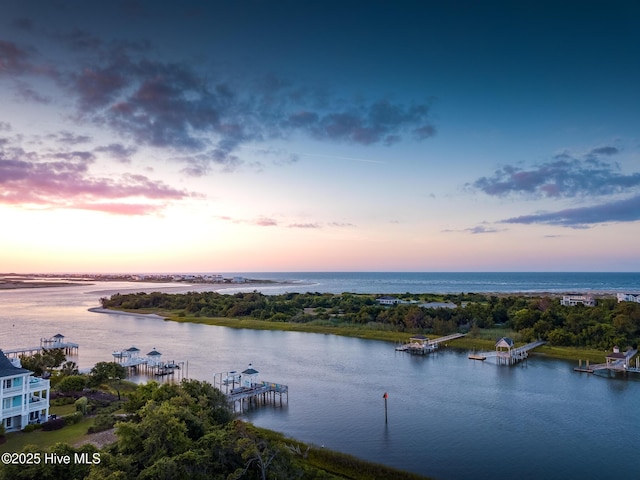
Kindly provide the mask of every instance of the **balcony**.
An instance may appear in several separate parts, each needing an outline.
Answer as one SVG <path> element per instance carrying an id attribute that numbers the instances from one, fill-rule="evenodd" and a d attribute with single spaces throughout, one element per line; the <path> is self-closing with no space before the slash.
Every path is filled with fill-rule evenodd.
<path id="1" fill-rule="evenodd" d="M 51 381 L 36 377 L 31 377 L 29 380 L 29 391 L 31 392 L 35 391 L 39 391 L 47 389 L 47 391 L 50 387 L 50 382 Z"/>

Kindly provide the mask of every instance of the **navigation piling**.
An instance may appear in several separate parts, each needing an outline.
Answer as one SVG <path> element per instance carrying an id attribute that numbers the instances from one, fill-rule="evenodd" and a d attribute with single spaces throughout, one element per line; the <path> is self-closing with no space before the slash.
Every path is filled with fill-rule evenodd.
<path id="1" fill-rule="evenodd" d="M 387 405 L 388 394 L 386 391 L 383 396 L 384 400 L 385 414 L 385 424 L 389 423 L 388 422 L 387 407 Z"/>

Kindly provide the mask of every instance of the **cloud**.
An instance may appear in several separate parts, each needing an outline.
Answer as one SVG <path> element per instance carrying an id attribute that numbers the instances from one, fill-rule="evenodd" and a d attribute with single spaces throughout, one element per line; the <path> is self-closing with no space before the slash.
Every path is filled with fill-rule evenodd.
<path id="1" fill-rule="evenodd" d="M 264 227 L 276 226 L 278 225 L 277 221 L 271 218 L 264 217 L 260 217 L 252 222 L 253 225 Z"/>
<path id="2" fill-rule="evenodd" d="M 480 225 L 480 226 L 473 227 L 460 230 L 448 229 L 442 230 L 443 233 L 460 233 L 460 232 L 473 234 L 475 235 L 477 234 L 496 233 L 504 230 L 500 229 Z"/>
<path id="3" fill-rule="evenodd" d="M 69 208 L 101 211 L 120 214 L 144 214 L 158 211 L 163 208 L 162 202 L 179 201 L 194 195 L 184 191 L 175 189 L 161 182 L 152 181 L 144 175 L 125 174 L 118 177 L 106 178 L 96 177 L 90 174 L 88 168 L 95 158 L 91 152 L 59 152 L 42 156 L 17 149 L 6 151 L 0 149 L 0 203 L 14 205 L 34 205 L 52 208 Z"/>
<path id="4" fill-rule="evenodd" d="M 640 173 L 622 174 L 618 165 L 607 161 L 599 160 L 600 156 L 611 156 L 616 154 L 620 151 L 615 147 L 606 146 L 593 149 L 581 158 L 575 158 L 566 152 L 555 156 L 553 161 L 548 162 L 527 170 L 511 165 L 505 166 L 498 170 L 490 177 L 483 177 L 473 182 L 472 187 L 492 196 L 520 195 L 535 198 L 567 198 L 585 196 L 609 195 L 624 192 L 636 187 L 640 186 Z"/>
<path id="5" fill-rule="evenodd" d="M 26 50 L 19 48 L 15 43 L 6 41 L 0 40 L 0 75 L 21 74 L 31 71 L 31 66 L 27 60 L 29 56 Z"/>
<path id="6" fill-rule="evenodd" d="M 287 138 L 300 132 L 320 141 L 365 145 L 392 145 L 406 138 L 422 141 L 435 135 L 428 102 L 404 104 L 386 99 L 359 99 L 345 100 L 271 75 L 264 78 L 232 80 L 204 69 L 202 65 L 153 60 L 151 47 L 143 42 L 106 41 L 87 31 L 77 29 L 67 33 L 49 36 L 49 40 L 61 43 L 72 60 L 56 63 L 56 68 L 36 68 L 30 61 L 29 51 L 12 42 L 0 41 L 0 74 L 15 76 L 28 73 L 36 78 L 53 80 L 75 104 L 75 119 L 80 123 L 88 123 L 109 129 L 133 143 L 171 150 L 172 158 L 187 161 L 185 172 L 191 175 L 203 175 L 214 165 L 230 171 L 245 163 L 239 153 L 240 147 L 264 143 L 269 140 Z M 23 100 L 45 103 L 53 100 L 25 83 L 18 91 Z M 282 162 L 295 162 L 297 157 L 281 158 Z"/>
<path id="7" fill-rule="evenodd" d="M 319 224 L 315 223 L 293 223 L 288 225 L 288 228 L 307 229 L 317 229 L 322 228 Z"/>
<path id="8" fill-rule="evenodd" d="M 468 232 L 472 234 L 476 234 L 495 233 L 501 231 L 500 229 L 482 226 L 476 226 L 476 227 L 464 229 L 465 232 Z"/>
<path id="9" fill-rule="evenodd" d="M 80 135 L 69 131 L 64 130 L 57 133 L 47 136 L 61 144 L 66 145 L 77 145 L 90 142 L 93 139 L 89 136 L 85 135 Z"/>
<path id="10" fill-rule="evenodd" d="M 402 139 L 401 133 L 411 132 L 416 140 L 423 140 L 435 135 L 435 127 L 430 123 L 428 106 L 424 104 L 407 106 L 391 102 L 387 100 L 378 100 L 373 102 L 351 105 L 338 111 L 322 112 L 304 110 L 291 113 L 281 125 L 286 129 L 299 129 L 308 133 L 315 138 L 320 140 L 341 141 L 363 145 L 382 144 L 390 145 Z"/>
<path id="11" fill-rule="evenodd" d="M 104 146 L 97 147 L 93 150 L 96 152 L 103 153 L 107 155 L 111 158 L 116 160 L 122 163 L 130 163 L 130 157 L 136 153 L 137 149 L 136 147 L 127 147 L 119 143 L 114 143 Z"/>
<path id="12" fill-rule="evenodd" d="M 566 209 L 554 212 L 545 212 L 529 215 L 525 215 L 502 220 L 501 223 L 520 224 L 537 224 L 556 225 L 574 228 L 587 228 L 591 225 L 610 222 L 632 222 L 640 220 L 640 195 L 636 195 L 630 198 L 603 203 L 597 205 Z"/>

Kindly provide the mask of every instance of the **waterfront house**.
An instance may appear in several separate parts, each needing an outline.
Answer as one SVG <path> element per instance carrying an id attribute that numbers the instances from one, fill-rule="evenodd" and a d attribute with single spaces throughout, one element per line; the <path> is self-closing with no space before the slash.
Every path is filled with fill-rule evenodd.
<path id="1" fill-rule="evenodd" d="M 640 303 L 640 293 L 633 294 L 631 293 L 617 293 L 617 299 L 618 303 L 625 301 L 629 302 L 633 302 Z"/>
<path id="2" fill-rule="evenodd" d="M 595 299 L 592 295 L 574 294 L 564 295 L 561 301 L 560 300 L 561 305 L 566 306 L 575 306 L 579 304 L 583 304 L 583 305 L 592 307 L 596 305 Z"/>
<path id="3" fill-rule="evenodd" d="M 41 378 L 33 377 L 33 372 L 21 367 L 19 359 L 9 360 L 0 349 L 0 418 L 7 432 L 18 431 L 31 423 L 39 423 L 47 420 L 49 413 L 49 404 L 50 382 Z"/>

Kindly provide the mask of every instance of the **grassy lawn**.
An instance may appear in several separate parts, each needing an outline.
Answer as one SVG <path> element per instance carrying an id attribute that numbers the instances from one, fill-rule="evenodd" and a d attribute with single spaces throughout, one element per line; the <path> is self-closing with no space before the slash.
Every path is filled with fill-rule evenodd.
<path id="1" fill-rule="evenodd" d="M 61 405 L 56 405 L 50 406 L 50 414 L 54 414 L 58 416 L 63 416 L 75 413 L 76 409 L 75 405 L 72 402 L 71 404 Z"/>
<path id="2" fill-rule="evenodd" d="M 10 433 L 6 434 L 7 440 L 6 444 L 0 445 L 0 452 L 11 452 L 9 453 L 19 452 L 27 445 L 31 444 L 36 446 L 44 451 L 58 442 L 66 443 L 71 445 L 83 439 L 87 434 L 87 430 L 94 423 L 94 418 L 85 418 L 76 424 L 68 426 L 58 430 L 48 432 L 40 430 L 35 430 L 29 433 L 19 432 Z"/>

